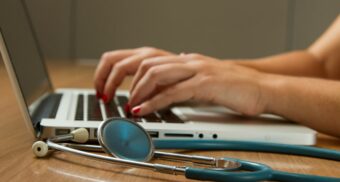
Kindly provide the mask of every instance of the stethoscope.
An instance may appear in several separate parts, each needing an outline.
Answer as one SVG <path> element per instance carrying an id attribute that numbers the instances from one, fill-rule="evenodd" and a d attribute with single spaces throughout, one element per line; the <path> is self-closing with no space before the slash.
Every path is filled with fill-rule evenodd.
<path id="1" fill-rule="evenodd" d="M 121 165 L 152 170 L 158 172 L 177 175 L 184 175 L 186 178 L 199 180 L 222 181 L 262 181 L 266 180 L 275 181 L 323 181 L 331 182 L 335 181 L 340 182 L 340 178 L 338 178 L 291 173 L 274 170 L 270 167 L 263 164 L 232 158 L 218 158 L 162 152 L 153 150 L 155 148 L 198 149 L 200 150 L 207 149 L 211 150 L 216 149 L 221 150 L 221 149 L 270 152 L 300 155 L 340 161 L 340 151 L 303 146 L 295 146 L 291 145 L 254 142 L 202 140 L 166 140 L 152 141 L 148 133 L 136 122 L 122 118 L 110 118 L 100 124 L 97 134 L 99 145 L 92 145 L 68 143 L 61 143 L 71 141 L 82 143 L 88 141 L 88 131 L 83 128 L 75 130 L 69 134 L 54 137 L 47 140 L 46 142 L 40 141 L 35 142 L 32 147 L 34 154 L 38 157 L 46 157 L 50 149 L 67 152 L 97 159 Z M 152 163 L 147 163 L 154 158 L 170 160 L 191 162 L 195 165 L 182 167 Z M 100 155 L 85 151 L 104 151 L 112 156 L 108 156 Z"/>

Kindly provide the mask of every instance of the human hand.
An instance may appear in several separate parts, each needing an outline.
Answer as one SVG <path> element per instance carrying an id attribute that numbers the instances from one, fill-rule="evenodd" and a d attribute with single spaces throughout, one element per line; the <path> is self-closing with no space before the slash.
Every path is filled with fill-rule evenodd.
<path id="1" fill-rule="evenodd" d="M 105 103 L 111 100 L 115 94 L 116 90 L 123 80 L 126 75 L 133 75 L 137 70 L 139 66 L 142 61 L 148 58 L 163 56 L 169 56 L 174 54 L 166 51 L 154 48 L 148 47 L 144 47 L 140 48 L 134 49 L 119 50 L 108 52 L 103 54 L 95 72 L 94 79 L 95 88 L 97 92 L 97 97 L 102 98 Z"/>
<path id="2" fill-rule="evenodd" d="M 186 55 L 174 56 L 155 57 L 142 61 L 134 78 L 130 92 L 131 94 L 129 104 L 134 108 L 130 111 L 135 115 L 144 115 L 168 106 L 173 103 L 182 102 L 190 99 L 210 102 L 222 105 L 244 114 L 251 115 L 255 115 L 264 111 L 266 102 L 262 94 L 260 80 L 264 74 L 250 68 L 243 67 L 229 61 L 220 61 L 216 59 L 196 54 L 190 54 Z"/>

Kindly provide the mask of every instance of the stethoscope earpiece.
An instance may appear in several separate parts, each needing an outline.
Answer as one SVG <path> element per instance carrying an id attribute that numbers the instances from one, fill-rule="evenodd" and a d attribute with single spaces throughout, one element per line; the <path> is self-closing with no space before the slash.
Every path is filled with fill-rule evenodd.
<path id="1" fill-rule="evenodd" d="M 89 137 L 89 133 L 87 129 L 83 128 L 79 128 L 75 130 L 74 130 L 69 134 L 61 135 L 53 137 L 47 140 L 55 142 L 60 142 L 71 141 L 79 143 L 84 143 L 88 141 Z M 48 144 L 42 141 L 36 141 L 32 146 L 33 153 L 34 153 L 36 157 L 45 157 L 47 154 L 49 150 Z"/>
<path id="2" fill-rule="evenodd" d="M 72 131 L 71 134 L 72 136 L 73 134 L 73 138 L 72 141 L 78 143 L 86 143 L 88 141 L 89 137 L 89 133 L 87 129 L 83 128 L 79 128 L 77 129 Z"/>
<path id="3" fill-rule="evenodd" d="M 41 141 L 36 141 L 32 146 L 33 154 L 34 152 L 35 156 L 41 158 L 46 156 L 48 152 L 48 146 L 45 142 Z"/>

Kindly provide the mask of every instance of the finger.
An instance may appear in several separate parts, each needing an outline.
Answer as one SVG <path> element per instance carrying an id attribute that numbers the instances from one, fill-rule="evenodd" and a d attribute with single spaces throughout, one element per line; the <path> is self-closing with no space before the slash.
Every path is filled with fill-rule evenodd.
<path id="1" fill-rule="evenodd" d="M 131 94 L 130 101 L 130 105 L 133 106 L 137 104 L 138 104 L 152 95 L 157 87 L 160 86 L 166 86 L 174 84 L 187 79 L 191 77 L 195 74 L 194 70 L 188 65 L 175 63 L 176 64 L 169 64 L 156 66 L 149 69 L 136 85 L 135 89 L 134 90 Z"/>
<path id="2" fill-rule="evenodd" d="M 112 69 L 112 68 L 115 64 L 117 62 L 125 58 L 134 54 L 135 52 L 135 50 L 128 49 L 126 50 L 121 50 L 108 52 L 103 54 L 99 63 L 96 69 L 94 76 L 94 80 L 95 88 L 99 93 L 103 93 L 104 89 L 105 83 Z"/>
<path id="3" fill-rule="evenodd" d="M 138 68 L 139 65 L 142 60 L 149 56 L 150 55 L 142 54 L 137 54 L 126 58 L 119 62 L 113 67 L 111 72 L 106 81 L 105 84 L 103 92 L 107 100 L 108 101 L 112 99 L 112 98 L 115 94 L 115 90 L 117 89 L 124 79 L 126 75 L 131 75 L 135 73 Z"/>
<path id="4" fill-rule="evenodd" d="M 156 57 L 143 60 L 143 61 L 140 65 L 133 79 L 130 90 L 130 93 L 132 93 L 136 85 L 146 72 L 152 67 L 157 65 L 161 65 L 171 63 L 184 63 L 185 58 L 178 56 L 164 56 L 160 57 Z"/>
<path id="5" fill-rule="evenodd" d="M 194 96 L 195 85 L 193 79 L 188 79 L 173 86 L 163 91 L 155 96 L 149 100 L 133 108 L 131 112 L 135 115 L 140 116 L 148 114 L 166 107 L 174 103 L 184 102 L 184 101 L 192 99 Z"/>

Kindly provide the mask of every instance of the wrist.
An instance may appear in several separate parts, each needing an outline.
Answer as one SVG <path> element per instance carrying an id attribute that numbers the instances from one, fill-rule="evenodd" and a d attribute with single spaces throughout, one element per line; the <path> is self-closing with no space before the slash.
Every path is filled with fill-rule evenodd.
<path id="1" fill-rule="evenodd" d="M 281 75 L 262 73 L 262 74 L 258 82 L 261 94 L 260 93 L 263 106 L 263 113 L 277 113 L 276 110 L 278 103 L 280 104 L 284 104 L 284 98 L 282 93 L 279 92 L 285 92 L 283 88 L 285 83 L 284 80 Z"/>

